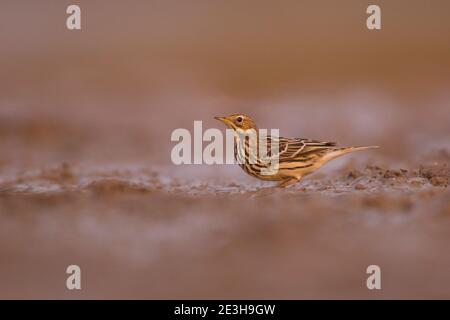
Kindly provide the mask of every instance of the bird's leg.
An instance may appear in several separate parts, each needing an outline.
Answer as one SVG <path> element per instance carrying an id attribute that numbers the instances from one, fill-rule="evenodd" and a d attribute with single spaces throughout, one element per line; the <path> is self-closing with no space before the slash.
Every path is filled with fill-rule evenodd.
<path id="1" fill-rule="evenodd" d="M 299 182 L 300 182 L 301 178 L 299 178 L 292 177 L 284 180 L 275 186 L 263 188 L 256 191 L 252 194 L 251 198 L 257 197 L 270 195 L 279 192 L 281 192 L 280 188 L 285 188 L 289 186 L 293 185 Z"/>
<path id="2" fill-rule="evenodd" d="M 297 178 L 291 177 L 293 178 L 288 178 L 280 182 L 277 186 L 277 187 L 281 188 L 285 188 L 289 186 L 293 185 L 299 182 L 300 182 L 301 178 Z"/>
<path id="3" fill-rule="evenodd" d="M 274 186 L 270 187 L 265 187 L 257 190 L 253 192 L 252 191 L 251 198 L 253 198 L 258 197 L 271 195 L 272 194 L 278 190 L 280 190 Z"/>

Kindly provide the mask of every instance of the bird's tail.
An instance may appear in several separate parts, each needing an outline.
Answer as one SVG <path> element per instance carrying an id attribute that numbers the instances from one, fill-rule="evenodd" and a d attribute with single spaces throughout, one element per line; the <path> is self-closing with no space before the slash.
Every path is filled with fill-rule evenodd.
<path id="1" fill-rule="evenodd" d="M 356 147 L 348 147 L 338 148 L 337 150 L 343 151 L 344 153 L 344 154 L 349 152 L 365 150 L 370 149 L 379 148 L 379 146 L 360 146 Z"/>
<path id="2" fill-rule="evenodd" d="M 351 152 L 358 151 L 366 150 L 370 149 L 379 148 L 379 146 L 360 146 L 356 147 L 348 147 L 338 148 L 334 149 L 325 156 L 327 161 L 331 160 L 338 157 Z"/>

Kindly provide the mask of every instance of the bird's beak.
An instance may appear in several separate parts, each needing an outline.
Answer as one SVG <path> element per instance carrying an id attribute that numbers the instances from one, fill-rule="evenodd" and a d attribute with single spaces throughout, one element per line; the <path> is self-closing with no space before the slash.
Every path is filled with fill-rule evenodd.
<path id="1" fill-rule="evenodd" d="M 224 123 L 225 125 L 230 126 L 230 120 L 228 118 L 224 117 L 214 117 L 214 119 L 218 120 Z"/>

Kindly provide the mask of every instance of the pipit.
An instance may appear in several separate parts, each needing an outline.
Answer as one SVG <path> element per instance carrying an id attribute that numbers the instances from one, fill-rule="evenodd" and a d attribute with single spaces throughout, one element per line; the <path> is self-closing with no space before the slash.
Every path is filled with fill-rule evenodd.
<path id="1" fill-rule="evenodd" d="M 232 129 L 235 141 L 235 158 L 243 170 L 250 175 L 262 180 L 271 181 L 279 181 L 278 187 L 284 188 L 295 184 L 301 181 L 302 177 L 312 173 L 331 160 L 350 152 L 364 150 L 379 147 L 377 146 L 347 147 L 337 147 L 335 142 L 322 142 L 314 140 L 301 138 L 294 138 L 274 137 L 268 136 L 264 137 L 260 134 L 254 121 L 250 117 L 243 114 L 235 114 L 225 117 L 216 117 L 214 118 L 222 122 L 230 129 Z M 251 134 L 249 132 L 255 133 L 255 143 L 252 144 Z M 262 157 L 260 150 L 266 149 Z M 273 162 L 275 165 L 276 170 L 273 170 Z"/>

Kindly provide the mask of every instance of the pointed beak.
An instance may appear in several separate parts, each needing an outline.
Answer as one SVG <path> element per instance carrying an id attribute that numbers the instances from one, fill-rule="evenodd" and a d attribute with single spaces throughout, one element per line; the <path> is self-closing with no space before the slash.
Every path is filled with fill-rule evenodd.
<path id="1" fill-rule="evenodd" d="M 222 122 L 226 125 L 228 126 L 230 122 L 230 120 L 229 120 L 225 117 L 215 117 L 213 118 Z"/>

